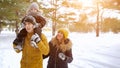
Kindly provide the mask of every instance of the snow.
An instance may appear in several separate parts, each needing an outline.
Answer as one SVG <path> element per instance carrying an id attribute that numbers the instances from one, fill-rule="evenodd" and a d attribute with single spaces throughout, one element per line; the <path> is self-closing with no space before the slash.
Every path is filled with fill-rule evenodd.
<path id="1" fill-rule="evenodd" d="M 72 50 L 73 56 L 74 59 L 73 59 L 72 63 L 69 63 L 69 68 L 120 68 L 120 53 L 119 55 L 120 49 L 120 41 L 119 43 L 120 37 L 120 32 L 119 34 L 115 34 L 111 32 L 107 33 L 100 33 L 100 36 L 98 37 L 97 38 L 94 32 L 92 33 L 78 33 L 72 32 L 74 33 L 70 33 L 69 38 L 72 40 L 73 44 Z M 21 53 L 17 53 L 13 50 L 12 43 L 12 42 L 15 38 L 15 33 L 13 32 L 6 31 L 2 31 L 0 35 L 0 68 L 20 68 Z M 43 33 L 47 36 L 48 40 L 48 41 L 52 38 L 51 34 L 53 33 L 44 31 Z M 45 58 L 43 64 L 44 68 L 46 68 L 47 64 L 48 57 L 46 60 Z"/>

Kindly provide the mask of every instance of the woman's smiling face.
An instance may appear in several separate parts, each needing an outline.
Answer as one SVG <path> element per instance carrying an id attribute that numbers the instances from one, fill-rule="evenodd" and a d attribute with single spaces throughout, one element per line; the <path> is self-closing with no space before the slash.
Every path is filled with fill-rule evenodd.
<path id="1" fill-rule="evenodd" d="M 58 40 L 62 40 L 63 38 L 63 33 L 62 32 L 58 32 L 57 34 L 57 38 Z"/>

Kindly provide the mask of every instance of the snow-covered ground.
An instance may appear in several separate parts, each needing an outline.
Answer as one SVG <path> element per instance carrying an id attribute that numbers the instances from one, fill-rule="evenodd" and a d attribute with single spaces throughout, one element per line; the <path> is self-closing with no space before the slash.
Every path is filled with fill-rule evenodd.
<path id="1" fill-rule="evenodd" d="M 73 43 L 73 58 L 74 58 L 72 62 L 72 63 L 69 64 L 69 68 L 120 68 L 120 40 L 119 42 L 120 38 L 120 33 L 118 34 L 114 34 L 110 32 L 108 33 L 100 33 L 100 37 L 96 37 L 95 33 L 70 33 L 70 35 L 69 36 Z M 2 33 L 1 31 L 0 38 L 0 68 L 20 68 L 21 53 L 17 53 L 13 50 L 12 45 L 12 41 L 13 41 L 15 37 L 15 33 L 14 32 L 10 32 L 6 31 L 8 32 L 3 31 Z M 48 40 L 48 41 L 52 38 L 51 33 L 52 32 L 45 32 L 43 33 L 47 36 Z M 46 68 L 47 64 L 48 57 L 46 60 L 45 58 L 43 64 L 44 68 Z"/>

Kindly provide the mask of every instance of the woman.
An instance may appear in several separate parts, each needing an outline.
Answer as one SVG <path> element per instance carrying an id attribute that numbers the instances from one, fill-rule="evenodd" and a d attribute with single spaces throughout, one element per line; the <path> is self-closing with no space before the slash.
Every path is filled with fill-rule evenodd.
<path id="1" fill-rule="evenodd" d="M 35 25 L 37 24 L 34 17 L 30 15 L 28 16 L 26 16 L 23 22 L 24 26 L 25 30 L 26 28 L 27 33 L 26 37 L 21 41 L 24 41 L 22 45 L 21 43 L 22 47 L 22 48 L 23 49 L 19 50 L 21 47 L 20 47 L 17 45 L 13 44 L 13 46 L 16 52 L 18 53 L 22 51 L 21 67 L 22 68 L 43 68 L 43 64 L 42 66 L 43 62 L 43 55 L 47 55 L 49 51 L 49 47 L 46 36 L 42 33 L 40 34 L 35 33 L 34 29 L 37 27 Z"/>
<path id="2" fill-rule="evenodd" d="M 44 58 L 49 56 L 49 58 L 47 68 L 68 68 L 68 63 L 72 62 L 73 59 L 72 54 L 72 43 L 70 39 L 68 37 L 68 31 L 64 29 L 59 29 L 57 35 L 53 38 L 52 39 L 49 43 L 50 49 L 50 51 L 48 55 L 46 56 L 44 56 Z"/>

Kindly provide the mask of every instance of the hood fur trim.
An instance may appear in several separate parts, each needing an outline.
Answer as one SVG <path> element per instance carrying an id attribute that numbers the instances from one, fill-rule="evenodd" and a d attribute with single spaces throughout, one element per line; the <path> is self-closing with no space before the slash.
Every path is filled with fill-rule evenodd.
<path id="1" fill-rule="evenodd" d="M 51 43 L 52 41 L 53 46 L 55 46 L 63 52 L 64 52 L 71 49 L 72 47 L 72 43 L 70 39 L 69 41 L 66 45 L 63 40 L 62 44 L 61 42 L 60 44 L 59 42 L 56 38 L 52 38 Z"/>

